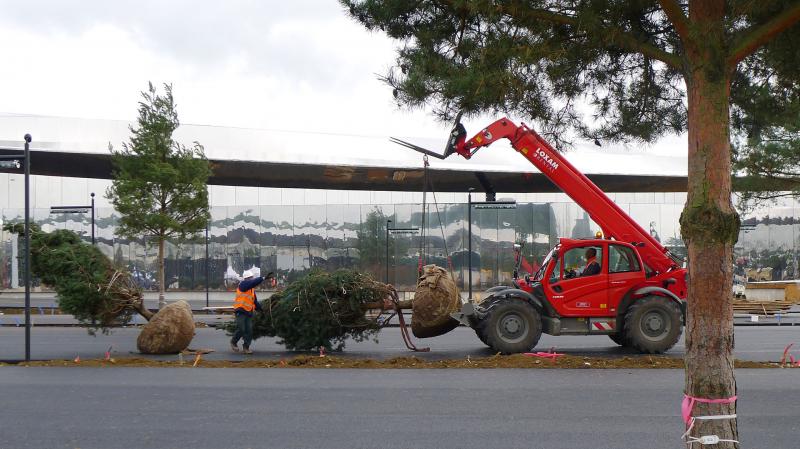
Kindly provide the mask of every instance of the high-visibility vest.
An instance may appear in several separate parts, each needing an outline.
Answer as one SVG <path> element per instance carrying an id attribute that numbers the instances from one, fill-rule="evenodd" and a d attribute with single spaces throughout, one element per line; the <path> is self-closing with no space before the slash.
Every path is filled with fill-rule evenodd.
<path id="1" fill-rule="evenodd" d="M 255 295 L 254 288 L 243 292 L 237 288 L 236 295 L 234 303 L 234 309 L 242 309 L 248 312 L 252 312 L 255 308 Z"/>

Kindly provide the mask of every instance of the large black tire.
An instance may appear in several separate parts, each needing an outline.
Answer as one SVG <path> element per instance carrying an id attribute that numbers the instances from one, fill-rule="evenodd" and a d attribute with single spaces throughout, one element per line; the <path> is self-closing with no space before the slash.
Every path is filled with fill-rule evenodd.
<path id="1" fill-rule="evenodd" d="M 485 327 L 486 320 L 482 320 L 473 328 L 477 336 L 483 344 L 489 346 L 486 337 L 486 325 Z M 501 299 L 494 297 L 490 297 L 483 300 L 479 305 L 482 309 L 487 309 L 493 305 Z M 508 287 L 499 286 L 494 288 L 500 290 Z"/>
<path id="2" fill-rule="evenodd" d="M 538 343 L 542 329 L 540 313 L 532 306 L 521 299 L 508 298 L 500 300 L 492 307 L 481 321 L 476 331 L 486 339 L 486 344 L 495 351 L 505 354 L 522 353 L 530 350 Z"/>
<path id="3" fill-rule="evenodd" d="M 609 334 L 608 337 L 615 343 L 620 346 L 625 347 L 629 347 L 630 343 L 625 333 L 624 329 L 620 329 L 617 333 L 613 334 Z"/>
<path id="4" fill-rule="evenodd" d="M 649 296 L 638 300 L 629 307 L 625 315 L 624 330 L 630 346 L 643 353 L 657 354 L 665 352 L 674 346 L 680 338 L 682 331 L 682 315 L 679 306 L 669 298 L 658 296 Z"/>
<path id="5" fill-rule="evenodd" d="M 483 343 L 488 346 L 488 343 L 485 336 L 482 332 L 482 329 L 479 327 L 477 327 L 474 329 L 477 336 L 481 341 Z"/>

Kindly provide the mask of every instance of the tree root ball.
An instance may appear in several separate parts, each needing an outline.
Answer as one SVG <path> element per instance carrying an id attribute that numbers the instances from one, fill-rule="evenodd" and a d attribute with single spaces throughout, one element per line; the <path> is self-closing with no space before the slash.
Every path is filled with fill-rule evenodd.
<path id="1" fill-rule="evenodd" d="M 427 338 L 442 335 L 452 330 L 459 325 L 458 321 L 452 318 L 450 314 L 459 311 L 461 306 L 460 293 L 454 281 L 445 269 L 435 265 L 428 265 L 423 268 L 423 273 L 418 282 L 416 292 L 412 304 L 412 321 L 411 326 L 414 336 L 418 338 Z"/>
<path id="2" fill-rule="evenodd" d="M 143 328 L 137 339 L 137 347 L 142 354 L 172 354 L 177 353 L 187 348 L 193 339 L 195 327 L 192 311 L 188 303 L 181 300 L 166 306 L 157 313 Z"/>

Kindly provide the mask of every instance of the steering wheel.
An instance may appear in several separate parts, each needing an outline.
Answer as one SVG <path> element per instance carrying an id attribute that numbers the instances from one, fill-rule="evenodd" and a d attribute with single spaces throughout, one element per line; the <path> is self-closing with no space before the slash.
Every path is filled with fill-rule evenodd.
<path id="1" fill-rule="evenodd" d="M 568 279 L 574 278 L 577 277 L 577 273 L 576 271 L 571 269 L 567 269 L 566 271 L 565 269 L 565 278 Z"/>

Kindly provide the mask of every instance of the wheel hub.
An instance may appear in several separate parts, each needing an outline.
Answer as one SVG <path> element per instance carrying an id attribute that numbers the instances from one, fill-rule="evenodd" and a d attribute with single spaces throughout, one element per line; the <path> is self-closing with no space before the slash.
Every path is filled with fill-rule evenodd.
<path id="1" fill-rule="evenodd" d="M 656 311 L 652 311 L 642 318 L 642 331 L 649 337 L 658 337 L 668 331 L 668 322 L 662 314 Z"/>
<path id="2" fill-rule="evenodd" d="M 498 323 L 498 334 L 505 340 L 511 342 L 519 341 L 525 337 L 527 333 L 527 324 L 524 319 L 524 318 L 514 313 L 509 313 L 501 318 Z"/>

